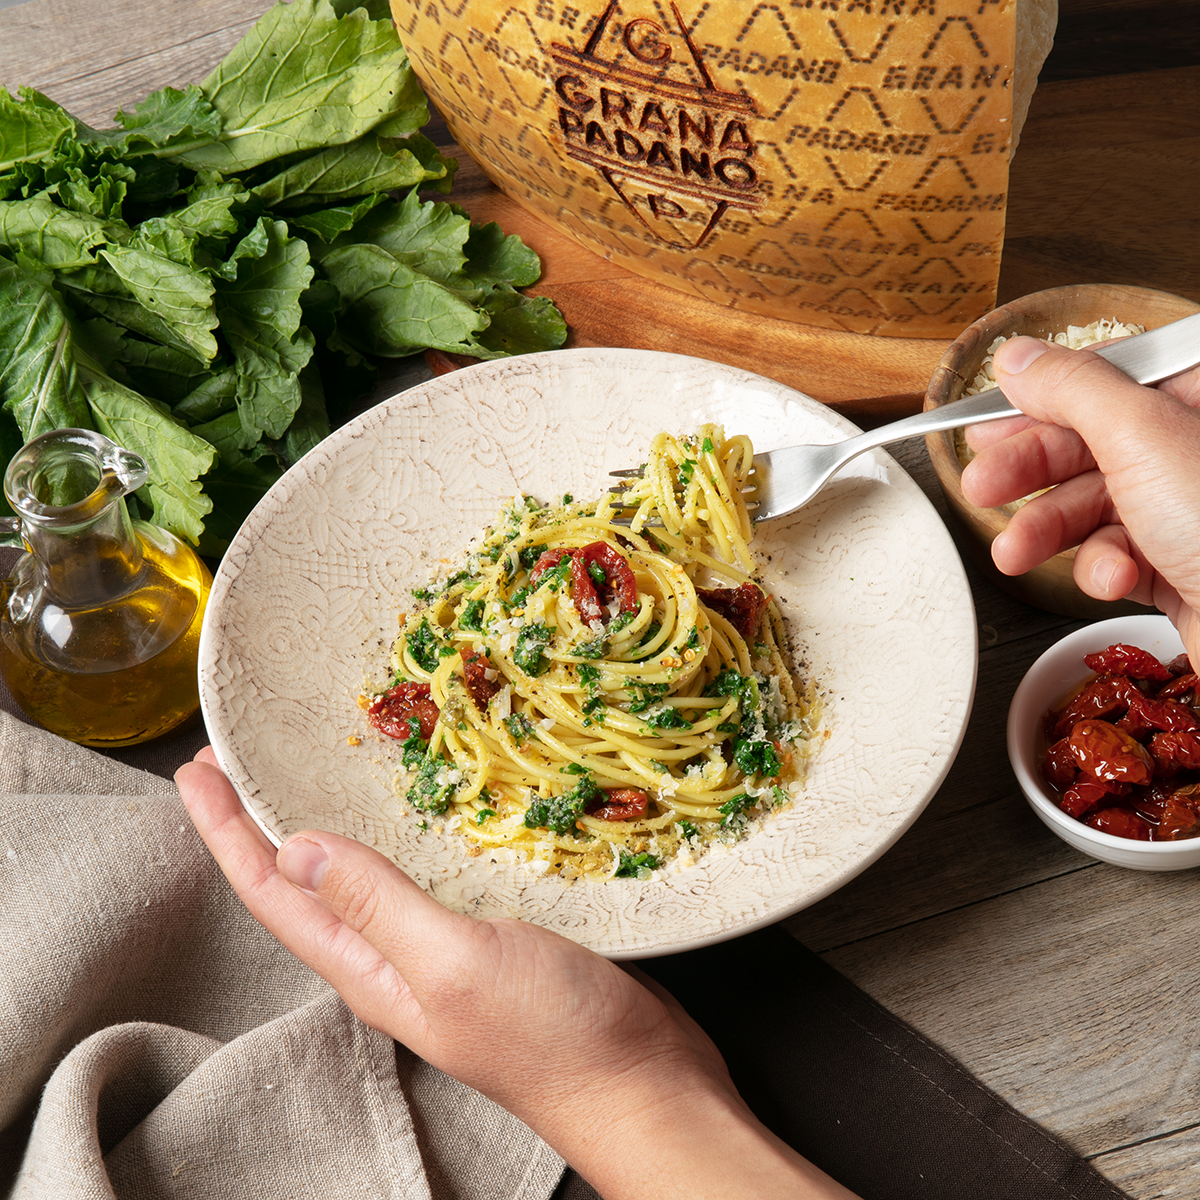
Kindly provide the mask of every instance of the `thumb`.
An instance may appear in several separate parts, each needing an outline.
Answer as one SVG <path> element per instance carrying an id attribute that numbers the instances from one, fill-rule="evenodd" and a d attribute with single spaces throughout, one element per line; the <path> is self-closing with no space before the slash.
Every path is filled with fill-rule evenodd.
<path id="1" fill-rule="evenodd" d="M 1037 420 L 1075 430 L 1084 440 L 1105 477 L 1121 470 L 1142 467 L 1149 456 L 1170 455 L 1180 436 L 1194 437 L 1195 412 L 1166 392 L 1137 384 L 1115 366 L 1089 349 L 1072 350 L 1022 335 L 1008 340 L 996 350 L 993 362 L 997 383 L 1012 404 Z"/>

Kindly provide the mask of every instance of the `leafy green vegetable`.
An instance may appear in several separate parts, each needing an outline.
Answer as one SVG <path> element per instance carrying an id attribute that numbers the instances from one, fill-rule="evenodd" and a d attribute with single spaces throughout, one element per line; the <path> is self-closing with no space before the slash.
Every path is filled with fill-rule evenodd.
<path id="1" fill-rule="evenodd" d="M 724 814 L 721 824 L 723 828 L 727 828 L 744 823 L 744 814 L 757 803 L 756 798 L 742 792 L 719 806 L 719 811 Z"/>
<path id="2" fill-rule="evenodd" d="M 455 204 L 421 199 L 419 189 L 449 190 L 456 164 L 419 133 L 429 109 L 382 0 L 294 0 L 269 9 L 203 84 L 159 90 L 115 117 L 112 129 L 93 129 L 35 90 L 0 91 L 0 468 L 24 441 L 55 427 L 97 428 L 147 458 L 151 479 L 138 500 L 151 519 L 219 555 L 251 507 L 288 467 L 344 419 L 374 378 L 373 357 L 410 354 L 429 347 L 486 358 L 561 346 L 566 326 L 550 302 L 520 294 L 541 272 L 537 255 L 494 225 L 475 226 Z"/>
<path id="3" fill-rule="evenodd" d="M 774 746 L 771 742 L 765 741 L 739 738 L 734 741 L 734 761 L 739 770 L 745 775 L 750 776 L 755 775 L 770 778 L 777 777 L 781 769 L 781 764 Z"/>
<path id="4" fill-rule="evenodd" d="M 638 689 L 638 697 L 629 703 L 628 708 L 629 713 L 639 713 L 645 711 L 662 700 L 669 690 L 669 684 L 647 684 Z"/>
<path id="5" fill-rule="evenodd" d="M 546 670 L 548 661 L 542 652 L 553 636 L 550 628 L 544 624 L 525 624 L 518 633 L 513 655 L 515 664 L 531 676 L 537 676 Z"/>
<path id="6" fill-rule="evenodd" d="M 573 832 L 576 822 L 587 804 L 598 795 L 600 791 L 590 774 L 584 774 L 572 789 L 558 796 L 546 798 L 531 794 L 530 801 L 523 823 L 528 828 L 546 828 L 561 835 Z"/>
<path id="7" fill-rule="evenodd" d="M 532 730 L 532 725 L 528 718 L 521 713 L 515 713 L 504 719 L 504 723 L 510 735 L 518 747 L 528 738 Z"/>
<path id="8" fill-rule="evenodd" d="M 407 646 L 410 653 L 423 670 L 432 673 L 437 669 L 438 661 L 445 644 L 432 630 L 426 618 L 407 639 Z"/>
<path id="9" fill-rule="evenodd" d="M 422 760 L 406 796 L 407 802 L 420 811 L 438 814 L 445 812 L 457 789 L 457 785 L 448 781 L 438 782 L 443 771 L 449 772 L 450 766 L 439 756 L 427 756 Z"/>
<path id="10" fill-rule="evenodd" d="M 407 58 L 389 21 L 369 19 L 366 9 L 358 8 L 341 16 L 327 0 L 296 0 L 270 8 L 200 86 L 205 97 L 222 122 L 221 135 L 179 150 L 175 156 L 186 166 L 239 173 L 273 159 L 355 140 L 402 111 L 405 78 L 409 73 Z"/>
<path id="11" fill-rule="evenodd" d="M 649 852 L 643 852 L 636 854 L 631 854 L 622 847 L 618 847 L 619 857 L 619 864 L 613 876 L 617 878 L 637 878 L 659 867 L 660 861 L 659 857 Z"/>
<path id="12" fill-rule="evenodd" d="M 74 124 L 68 115 L 57 105 L 32 89 L 21 88 L 19 100 L 12 97 L 7 91 L 0 89 L 0 170 L 7 171 L 18 163 L 29 163 L 51 158 L 59 144 L 74 132 Z"/>
<path id="13" fill-rule="evenodd" d="M 532 569 L 542 554 L 546 552 L 547 547 L 544 543 L 540 544 L 527 546 L 521 549 L 518 554 L 520 566 L 527 570 Z"/>
<path id="14" fill-rule="evenodd" d="M 643 718 L 647 727 L 653 730 L 670 729 L 692 729 L 692 724 L 683 717 L 679 708 L 671 705 L 664 705 L 663 707 Z"/>
<path id="15" fill-rule="evenodd" d="M 402 757 L 402 764 L 406 767 L 418 766 L 426 756 L 428 742 L 420 736 L 420 719 L 413 717 L 408 720 L 409 736 L 401 743 Z"/>
<path id="16" fill-rule="evenodd" d="M 478 632 L 482 632 L 482 622 L 485 603 L 481 600 L 473 600 L 466 605 L 459 617 L 459 627 L 464 630 Z"/>

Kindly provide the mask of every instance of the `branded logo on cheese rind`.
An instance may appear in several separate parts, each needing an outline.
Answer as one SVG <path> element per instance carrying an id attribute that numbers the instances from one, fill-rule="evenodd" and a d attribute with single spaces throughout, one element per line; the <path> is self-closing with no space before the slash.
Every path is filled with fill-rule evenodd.
<path id="1" fill-rule="evenodd" d="M 992 304 L 1004 235 L 1015 20 L 1013 0 L 648 0 L 400 0 L 405 43 L 427 89 L 483 170 L 509 194 L 610 259 L 678 289 L 757 312 L 856 331 L 942 336 L 968 324 Z"/>
<path id="2" fill-rule="evenodd" d="M 760 177 L 749 121 L 758 114 L 748 94 L 717 89 L 675 3 L 669 5 L 669 21 L 655 16 L 621 14 L 619 0 L 611 0 L 581 51 L 558 43 L 552 44 L 559 128 L 568 156 L 594 169 L 656 239 L 675 250 L 701 248 L 728 209 L 755 211 L 761 206 Z"/>

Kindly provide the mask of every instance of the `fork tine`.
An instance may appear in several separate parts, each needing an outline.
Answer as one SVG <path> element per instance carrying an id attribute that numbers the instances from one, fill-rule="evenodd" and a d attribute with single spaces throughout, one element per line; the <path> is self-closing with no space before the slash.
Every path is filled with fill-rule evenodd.
<path id="1" fill-rule="evenodd" d="M 644 466 L 632 469 L 611 470 L 608 474 L 613 477 L 627 479 L 639 479 L 643 477 L 644 471 Z"/>

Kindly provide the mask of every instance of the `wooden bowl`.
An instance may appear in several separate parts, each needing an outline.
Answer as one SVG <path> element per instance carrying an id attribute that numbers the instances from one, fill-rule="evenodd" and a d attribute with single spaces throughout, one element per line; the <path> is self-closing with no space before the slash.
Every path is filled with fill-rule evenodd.
<path id="1" fill-rule="evenodd" d="M 1021 334 L 1043 338 L 1065 331 L 1068 325 L 1087 325 L 1100 319 L 1113 319 L 1151 329 L 1200 311 L 1200 304 L 1167 292 L 1122 285 L 1078 285 L 1051 289 L 1025 296 L 995 309 L 967 328 L 948 348 L 931 379 L 924 402 L 926 411 L 959 398 L 978 372 L 996 337 Z M 1073 580 L 1074 549 L 1066 551 L 1018 578 L 1002 575 L 991 561 L 991 543 L 1007 524 L 1010 514 L 1002 508 L 979 508 L 966 501 L 961 488 L 962 466 L 956 449 L 954 429 L 927 436 L 926 446 L 950 508 L 956 539 L 990 578 L 1016 598 L 1053 613 L 1092 620 L 1156 611 L 1129 601 L 1102 602 L 1084 594 Z"/>

